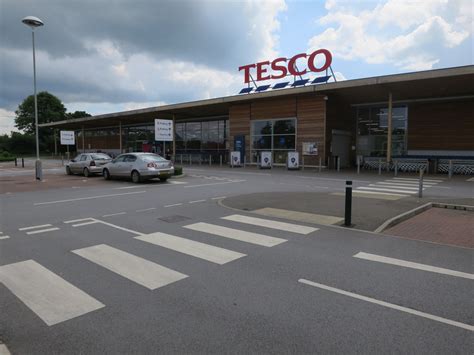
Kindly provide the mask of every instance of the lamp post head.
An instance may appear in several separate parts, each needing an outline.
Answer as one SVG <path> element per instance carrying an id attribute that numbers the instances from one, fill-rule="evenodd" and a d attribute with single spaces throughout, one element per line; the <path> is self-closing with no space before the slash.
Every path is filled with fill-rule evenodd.
<path id="1" fill-rule="evenodd" d="M 33 30 L 37 27 L 43 26 L 44 24 L 39 18 L 32 16 L 28 16 L 24 18 L 23 17 L 22 22 L 27 25 Z"/>

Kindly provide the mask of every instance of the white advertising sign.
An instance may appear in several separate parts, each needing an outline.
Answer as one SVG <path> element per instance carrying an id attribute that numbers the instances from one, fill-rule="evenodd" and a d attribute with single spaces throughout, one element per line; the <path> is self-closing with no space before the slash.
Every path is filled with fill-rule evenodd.
<path id="1" fill-rule="evenodd" d="M 173 121 L 171 120 L 155 119 L 155 140 L 158 141 L 173 141 Z"/>
<path id="2" fill-rule="evenodd" d="M 271 168 L 272 166 L 272 152 L 266 151 L 262 151 L 261 154 L 260 167 L 263 168 Z"/>
<path id="3" fill-rule="evenodd" d="M 313 142 L 304 142 L 302 143 L 303 149 L 303 155 L 318 155 L 318 147 L 317 143 Z"/>
<path id="4" fill-rule="evenodd" d="M 231 154 L 231 166 L 240 166 L 241 164 L 241 162 L 240 151 L 232 151 Z"/>
<path id="5" fill-rule="evenodd" d="M 63 145 L 75 145 L 75 132 L 73 131 L 60 131 L 60 144 Z"/>
<path id="6" fill-rule="evenodd" d="M 287 168 L 290 169 L 298 169 L 299 167 L 299 153 L 297 152 L 288 152 Z"/>

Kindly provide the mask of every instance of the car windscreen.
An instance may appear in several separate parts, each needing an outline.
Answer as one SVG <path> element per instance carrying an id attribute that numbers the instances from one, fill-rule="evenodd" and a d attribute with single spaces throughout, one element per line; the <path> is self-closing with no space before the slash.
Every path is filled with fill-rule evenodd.
<path id="1" fill-rule="evenodd" d="M 167 160 L 162 157 L 158 155 L 153 155 L 149 154 L 151 155 L 142 155 L 141 154 L 140 159 L 146 162 L 166 162 Z"/>
<path id="2" fill-rule="evenodd" d="M 92 159 L 97 160 L 110 160 L 111 158 L 111 157 L 105 154 L 91 154 Z"/>

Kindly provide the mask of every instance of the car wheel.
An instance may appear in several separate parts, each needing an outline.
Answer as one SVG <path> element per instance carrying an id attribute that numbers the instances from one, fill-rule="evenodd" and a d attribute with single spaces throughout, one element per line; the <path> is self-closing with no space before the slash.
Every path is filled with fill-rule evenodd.
<path id="1" fill-rule="evenodd" d="M 141 178 L 139 172 L 135 170 L 133 172 L 132 170 L 131 179 L 132 177 L 132 182 L 137 183 L 141 182 Z"/>
<path id="2" fill-rule="evenodd" d="M 109 173 L 108 169 L 104 169 L 103 172 L 103 176 L 105 180 L 109 180 L 111 179 L 110 172 Z"/>
<path id="3" fill-rule="evenodd" d="M 169 177 L 161 177 L 158 179 L 162 182 L 166 182 L 168 178 Z"/>
<path id="4" fill-rule="evenodd" d="M 69 166 L 66 166 L 66 174 L 68 175 L 72 175 L 72 172 Z"/>
<path id="5" fill-rule="evenodd" d="M 90 173 L 88 168 L 84 168 L 83 173 L 84 177 L 89 177 L 90 175 Z"/>

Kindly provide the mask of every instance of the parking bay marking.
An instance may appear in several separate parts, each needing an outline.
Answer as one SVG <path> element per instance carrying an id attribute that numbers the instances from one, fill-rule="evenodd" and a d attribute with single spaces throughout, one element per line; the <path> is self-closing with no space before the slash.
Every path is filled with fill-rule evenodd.
<path id="1" fill-rule="evenodd" d="M 306 235 L 315 231 L 320 230 L 317 228 L 294 224 L 259 218 L 251 217 L 248 216 L 235 214 L 236 215 L 225 216 L 227 217 L 220 217 L 223 219 L 241 223 L 280 230 Z"/>
<path id="2" fill-rule="evenodd" d="M 304 279 L 299 279 L 298 282 L 311 286 L 325 290 L 343 295 L 368 302 L 414 315 L 457 327 L 471 331 L 474 331 L 474 326 L 455 321 L 437 316 L 405 307 L 372 298 L 329 286 Z"/>
<path id="3" fill-rule="evenodd" d="M 71 319 L 104 307 L 106 306 L 86 293 L 33 260 L 28 260 L 12 264 L 6 265 L 0 267 L 0 281 L 16 296 L 45 322 L 49 326 Z"/>
<path id="4" fill-rule="evenodd" d="M 362 252 L 353 255 L 353 257 L 365 260 L 384 263 L 394 265 L 426 271 L 442 274 L 474 280 L 474 274 L 466 273 L 448 269 L 444 268 L 436 267 L 424 264 L 412 262 L 394 258 L 386 257 L 378 255 Z"/>
<path id="5" fill-rule="evenodd" d="M 52 227 L 54 228 L 50 228 L 39 230 L 30 231 L 25 234 L 30 235 L 36 234 L 48 232 L 58 230 L 60 229 L 56 227 Z"/>
<path id="6" fill-rule="evenodd" d="M 230 184 L 232 183 L 243 182 L 247 180 L 238 180 L 236 181 L 231 181 L 221 182 L 205 184 L 193 185 L 187 185 L 183 187 L 186 188 L 192 188 L 196 187 L 211 186 L 215 185 Z"/>
<path id="7" fill-rule="evenodd" d="M 74 250 L 72 252 L 90 261 L 151 290 L 156 289 L 188 277 L 189 276 L 181 273 L 137 256 L 112 247 L 105 244 L 102 244 Z"/>
<path id="8" fill-rule="evenodd" d="M 128 195 L 135 194 L 141 194 L 147 192 L 143 190 L 144 191 L 128 192 L 129 193 L 113 194 L 103 195 L 86 197 L 71 199 L 44 202 L 34 203 L 34 206 L 44 205 L 62 203 L 79 201 L 84 200 L 96 199 L 103 198 L 111 197 Z"/>
<path id="9" fill-rule="evenodd" d="M 49 224 L 45 224 L 43 225 L 39 225 L 26 227 L 20 228 L 19 227 L 19 231 L 24 231 L 33 229 L 37 229 L 41 228 L 50 227 L 53 225 Z"/>

